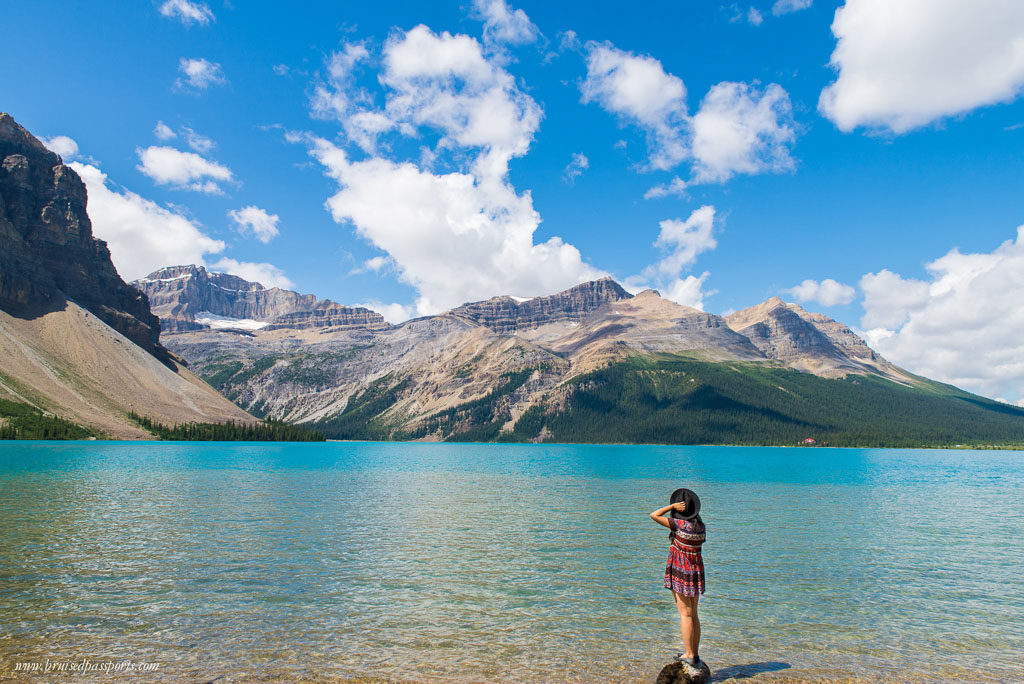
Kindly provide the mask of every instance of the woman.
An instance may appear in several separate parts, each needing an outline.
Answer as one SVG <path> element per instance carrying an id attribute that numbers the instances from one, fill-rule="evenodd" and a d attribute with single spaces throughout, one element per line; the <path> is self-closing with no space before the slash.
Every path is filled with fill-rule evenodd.
<path id="1" fill-rule="evenodd" d="M 687 489 L 677 489 L 671 496 L 669 505 L 650 513 L 651 519 L 670 530 L 671 546 L 664 578 L 664 587 L 671 589 L 680 618 L 681 632 L 685 651 L 677 655 L 675 659 L 692 666 L 698 666 L 700 662 L 698 651 L 700 639 L 700 624 L 697 613 L 698 597 L 705 592 L 704 566 L 701 554 L 701 547 L 705 540 L 705 526 L 699 515 L 700 501 L 695 493 Z"/>

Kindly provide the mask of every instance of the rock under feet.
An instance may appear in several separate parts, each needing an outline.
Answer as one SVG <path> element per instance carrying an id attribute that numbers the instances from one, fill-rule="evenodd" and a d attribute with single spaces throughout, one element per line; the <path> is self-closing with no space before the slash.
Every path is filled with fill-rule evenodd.
<path id="1" fill-rule="evenodd" d="M 711 673 L 709 668 L 705 661 L 701 660 L 696 667 L 680 662 L 674 662 L 665 666 L 660 672 L 655 684 L 703 684 L 710 679 Z"/>

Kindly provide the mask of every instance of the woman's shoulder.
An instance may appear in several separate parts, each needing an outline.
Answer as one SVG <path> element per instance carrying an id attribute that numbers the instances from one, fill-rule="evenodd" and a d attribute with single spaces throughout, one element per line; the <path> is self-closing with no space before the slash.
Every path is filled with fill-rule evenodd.
<path id="1" fill-rule="evenodd" d="M 698 517 L 690 520 L 679 520 L 679 528 L 689 531 L 704 531 L 706 527 L 702 519 Z"/>

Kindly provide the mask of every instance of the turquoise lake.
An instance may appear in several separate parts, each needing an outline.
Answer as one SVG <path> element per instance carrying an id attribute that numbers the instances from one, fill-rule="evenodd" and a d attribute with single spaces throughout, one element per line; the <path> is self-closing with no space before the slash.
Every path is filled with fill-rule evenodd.
<path id="1" fill-rule="evenodd" d="M 708 593 L 701 599 L 702 655 L 721 680 L 751 676 L 757 681 L 864 677 L 915 680 L 1024 680 L 1024 452 L 786 448 L 321 443 L 315 444 L 0 442 L 0 677 L 14 677 L 17 663 L 134 661 L 160 666 L 135 681 L 367 680 L 458 681 L 652 681 L 680 647 L 677 614 L 661 582 L 668 550 L 667 532 L 646 517 L 678 486 L 699 492 L 709 536 L 704 549 Z M 94 672 L 87 680 L 126 679 Z"/>

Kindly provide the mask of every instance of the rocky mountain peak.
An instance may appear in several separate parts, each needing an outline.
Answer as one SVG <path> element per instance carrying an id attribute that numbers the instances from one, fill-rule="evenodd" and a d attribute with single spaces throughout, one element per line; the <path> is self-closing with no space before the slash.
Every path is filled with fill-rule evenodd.
<path id="1" fill-rule="evenodd" d="M 794 303 L 787 303 L 777 296 L 726 317 L 727 324 L 737 332 L 745 336 L 769 358 L 782 361 L 795 368 L 825 375 L 842 375 L 848 372 L 873 372 L 899 379 L 904 379 L 898 369 L 876 353 L 848 327 L 822 314 L 811 313 Z"/>
<path id="2" fill-rule="evenodd" d="M 632 298 L 629 293 L 611 278 L 606 277 L 597 280 L 586 282 L 552 295 L 529 298 L 502 296 L 483 301 L 465 304 L 452 310 L 450 314 L 490 328 L 501 334 L 514 334 L 518 331 L 531 329 L 550 323 L 562 321 L 578 322 L 589 313 L 607 303 Z"/>
<path id="3" fill-rule="evenodd" d="M 792 306 L 777 296 L 774 296 L 760 303 L 742 310 L 735 312 L 726 317 L 731 327 L 738 329 L 745 327 L 754 323 L 762 321 L 774 311 L 778 309 L 783 309 L 788 310 Z"/>
<path id="4" fill-rule="evenodd" d="M 46 148 L 45 145 L 24 128 L 18 124 L 12 116 L 5 112 L 0 112 L 0 139 L 7 148 L 7 154 L 24 154 L 31 157 L 42 157 L 47 159 L 51 166 L 61 163 L 60 157 Z"/>
<path id="5" fill-rule="evenodd" d="M 162 268 L 132 283 L 148 296 L 153 309 L 168 332 L 179 332 L 214 328 L 254 330 L 262 329 L 361 328 L 376 330 L 389 327 L 380 314 L 361 307 L 348 307 L 329 300 L 320 300 L 315 296 L 277 288 L 266 289 L 263 285 L 230 274 L 208 271 L 204 266 L 182 265 Z"/>
<path id="6" fill-rule="evenodd" d="M 237 276 L 225 273 L 209 271 L 202 265 L 181 265 L 164 267 L 132 283 L 137 289 L 143 289 L 140 284 L 150 287 L 154 283 L 158 284 L 177 283 L 176 287 L 185 288 L 204 288 L 213 287 L 232 292 L 259 292 L 267 290 L 263 285 L 257 282 L 249 281 Z"/>
<path id="7" fill-rule="evenodd" d="M 94 238 L 87 210 L 87 195 L 85 185 L 74 171 L 8 114 L 0 112 L 0 244 L 0 309 L 16 316 L 34 318 L 63 308 L 69 299 L 98 316 L 102 321 L 165 362 L 170 362 L 168 352 L 158 343 L 159 321 L 151 314 L 146 298 L 120 278 L 113 265 L 105 242 Z"/>

